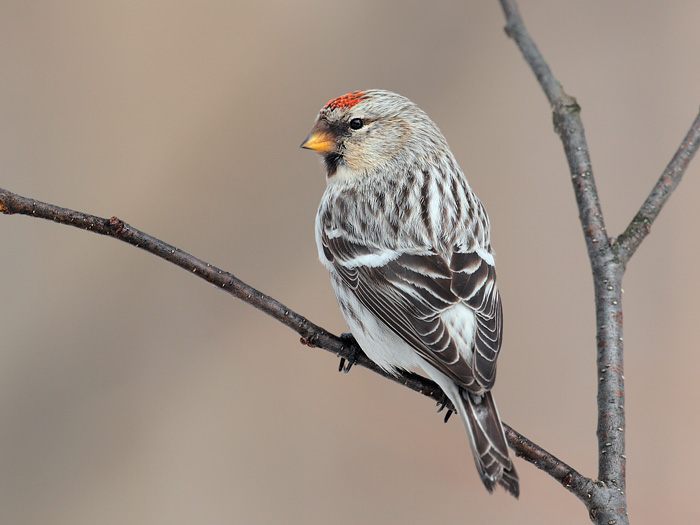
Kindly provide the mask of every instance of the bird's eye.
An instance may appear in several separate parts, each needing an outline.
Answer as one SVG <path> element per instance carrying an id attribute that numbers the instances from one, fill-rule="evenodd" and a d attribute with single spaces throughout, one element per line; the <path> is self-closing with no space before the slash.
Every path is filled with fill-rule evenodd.
<path id="1" fill-rule="evenodd" d="M 354 118 L 350 120 L 349 125 L 351 129 L 356 130 L 357 130 L 363 127 L 364 123 L 363 119 L 358 118 Z"/>

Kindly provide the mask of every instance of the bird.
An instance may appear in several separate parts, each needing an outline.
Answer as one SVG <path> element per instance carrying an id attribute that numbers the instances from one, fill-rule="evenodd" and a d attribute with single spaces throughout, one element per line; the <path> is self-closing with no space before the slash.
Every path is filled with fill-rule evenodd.
<path id="1" fill-rule="evenodd" d="M 413 101 L 390 91 L 374 89 L 351 92 L 329 101 L 319 112 L 313 128 L 300 147 L 321 153 L 326 169 L 326 186 L 317 212 L 315 230 L 319 259 L 328 270 L 340 309 L 353 336 L 366 355 L 381 368 L 395 375 L 403 370 L 421 371 L 439 385 L 458 413 L 466 429 L 480 479 L 490 493 L 497 484 L 517 498 L 519 494 L 519 479 L 509 452 L 506 437 L 492 394 L 502 337 L 502 307 L 496 277 L 488 216 L 480 200 L 476 197 L 437 125 Z"/>

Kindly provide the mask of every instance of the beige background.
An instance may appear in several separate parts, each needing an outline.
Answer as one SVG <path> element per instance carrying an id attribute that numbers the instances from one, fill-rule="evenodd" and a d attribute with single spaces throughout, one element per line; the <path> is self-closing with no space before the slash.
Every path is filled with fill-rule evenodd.
<path id="1" fill-rule="evenodd" d="M 317 261 L 312 224 L 325 179 L 318 158 L 297 148 L 328 99 L 356 89 L 379 87 L 398 91 L 416 101 L 439 124 L 491 216 L 507 330 L 496 392 L 503 419 L 588 476 L 596 473 L 594 338 L 592 284 L 565 161 L 546 101 L 512 42 L 505 37 L 498 2 L 356 2 L 4 1 L 0 5 L 0 186 L 28 196 L 107 217 L 113 215 L 228 270 L 337 334 L 345 329 L 324 270 Z M 301 347 L 292 331 L 171 265 L 111 239 L 25 217 L 0 217 L 0 524 L 266 523 L 589 523 L 583 506 L 549 477 L 518 459 L 523 494 L 517 502 L 501 491 L 488 497 L 476 477 L 464 432 L 457 419 L 444 426 L 430 401 L 362 370 L 339 376 L 333 355 Z M 700 3 L 692 1 L 530 1 L 521 5 L 529 27 L 565 89 L 580 101 L 608 230 L 615 235 L 626 226 L 680 142 L 699 106 Z M 698 522 L 698 453 L 698 281 L 700 160 L 696 161 L 629 267 L 624 283 L 630 515 L 635 523 Z"/>

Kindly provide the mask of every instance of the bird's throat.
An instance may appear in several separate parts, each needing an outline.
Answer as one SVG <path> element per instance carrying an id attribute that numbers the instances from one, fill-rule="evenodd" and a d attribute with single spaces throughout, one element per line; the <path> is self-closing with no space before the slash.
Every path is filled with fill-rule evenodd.
<path id="1" fill-rule="evenodd" d="M 336 152 L 332 152 L 324 155 L 324 162 L 326 167 L 327 173 L 327 177 L 329 178 L 333 177 L 337 173 L 338 169 L 344 161 L 342 154 Z"/>

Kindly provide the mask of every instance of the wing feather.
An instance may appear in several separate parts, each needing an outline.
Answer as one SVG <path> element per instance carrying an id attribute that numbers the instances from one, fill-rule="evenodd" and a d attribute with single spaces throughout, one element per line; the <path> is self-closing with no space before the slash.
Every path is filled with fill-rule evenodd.
<path id="1" fill-rule="evenodd" d="M 491 388 L 495 379 L 496 359 L 500 350 L 502 330 L 502 314 L 500 298 L 495 281 L 496 275 L 492 264 L 475 251 L 462 252 L 455 250 L 448 259 L 433 251 L 422 253 L 405 253 L 369 246 L 350 239 L 335 231 L 330 235 L 324 230 L 321 235 L 324 255 L 333 266 L 347 288 L 351 290 L 359 302 L 430 363 L 457 383 L 473 393 L 479 393 Z M 459 334 L 452 334 L 442 315 L 459 304 L 469 307 L 475 314 L 475 334 L 472 348 L 458 348 Z"/>

